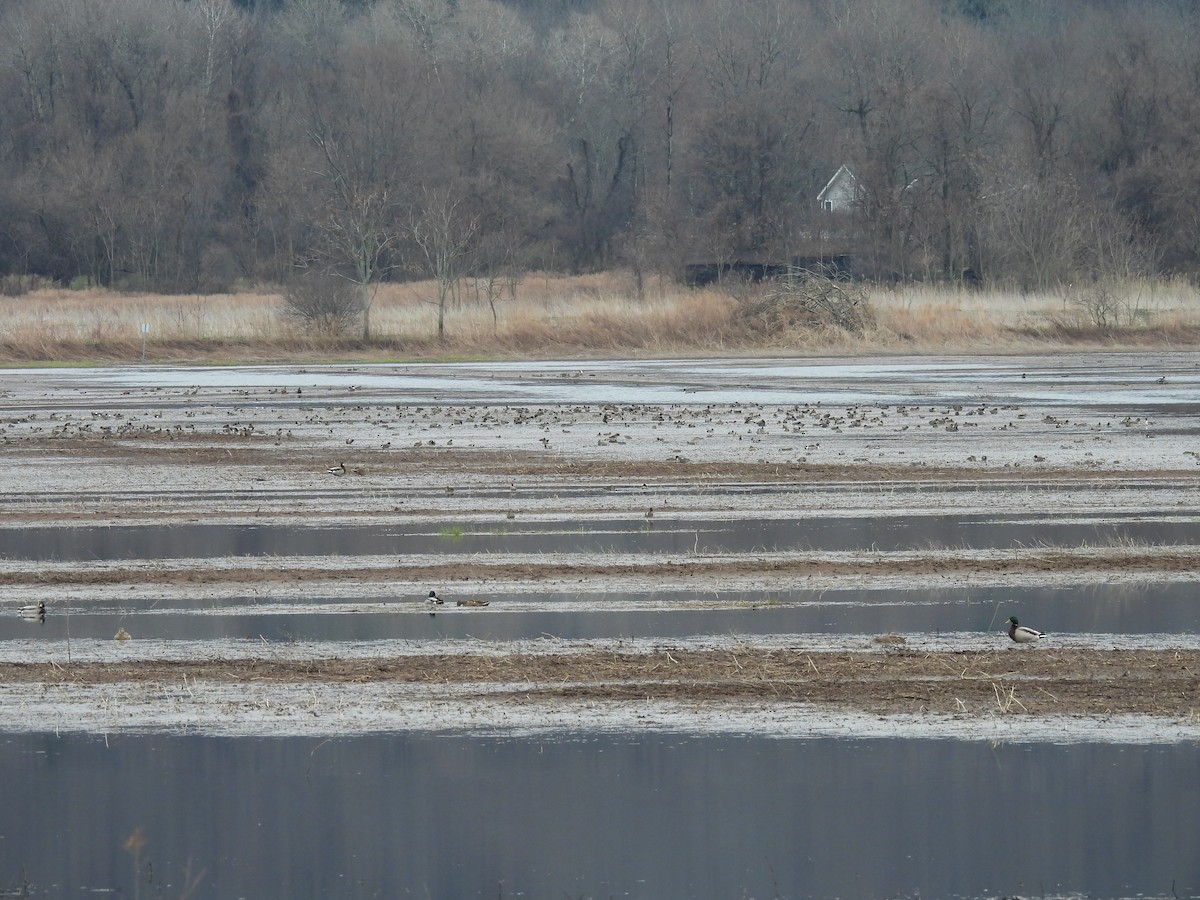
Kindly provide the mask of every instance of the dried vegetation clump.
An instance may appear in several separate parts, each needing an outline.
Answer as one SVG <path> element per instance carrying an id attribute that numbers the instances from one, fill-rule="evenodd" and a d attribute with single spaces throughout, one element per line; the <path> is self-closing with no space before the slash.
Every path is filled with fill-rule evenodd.
<path id="1" fill-rule="evenodd" d="M 743 303 L 737 310 L 737 318 L 748 325 L 751 333 L 766 338 L 799 330 L 822 330 L 834 328 L 860 336 L 875 320 L 869 304 L 869 294 L 864 284 L 834 277 L 822 272 L 798 268 L 789 270 L 786 276 L 770 284 L 756 296 Z"/>
<path id="2" fill-rule="evenodd" d="M 353 285 L 347 280 L 334 275 L 322 274 L 309 274 L 292 279 L 286 286 L 283 292 L 284 311 L 297 320 L 307 329 L 320 334 L 338 336 L 346 334 L 355 323 L 362 311 L 361 300 Z"/>

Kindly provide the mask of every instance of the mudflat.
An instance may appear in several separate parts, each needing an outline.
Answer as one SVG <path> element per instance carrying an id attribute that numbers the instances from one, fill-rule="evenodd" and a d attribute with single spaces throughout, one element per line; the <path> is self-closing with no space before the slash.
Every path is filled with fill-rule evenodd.
<path id="1" fill-rule="evenodd" d="M 270 660 L 154 660 L 63 665 L 52 663 L 0 663 L 0 682 L 66 686 L 117 683 L 164 684 L 210 682 L 233 684 L 336 684 L 393 683 L 459 687 L 458 698 L 473 696 L 522 703 L 585 699 L 634 702 L 654 700 L 793 702 L 830 705 L 876 713 L 1115 715 L 1136 714 L 1196 720 L 1200 715 L 1200 650 L 1050 650 L 911 652 L 893 644 L 890 652 L 832 652 L 757 649 L 751 645 L 732 650 L 708 651 L 676 647 L 633 653 L 611 650 L 570 653 L 479 655 L 446 652 L 437 656 L 381 656 L 368 659 Z"/>
<path id="2" fill-rule="evenodd" d="M 1171 735 L 1200 737 L 1200 639 L 1194 634 L 1075 633 L 1020 647 L 1008 642 L 999 605 L 982 631 L 933 636 L 915 632 L 764 639 L 749 633 L 720 648 L 693 634 L 640 643 L 560 639 L 533 651 L 518 642 L 445 642 L 411 653 L 385 642 L 314 641 L 306 659 L 272 648 L 231 652 L 197 641 L 139 643 L 138 624 L 158 606 L 235 615 L 386 613 L 413 616 L 599 611 L 690 608 L 746 611 L 788 604 L 791 591 L 857 588 L 877 592 L 956 587 L 1194 584 L 1200 542 L 1129 535 L 1115 526 L 1104 541 L 985 544 L 942 538 L 917 546 L 700 548 L 684 538 L 693 522 L 723 520 L 733 532 L 763 519 L 884 522 L 927 516 L 1127 523 L 1147 518 L 1184 528 L 1200 519 L 1200 355 L 1181 353 L 975 359 L 546 363 L 7 371 L 1 374 L 0 527 L 11 539 L 34 528 L 50 533 L 109 527 L 414 525 L 445 537 L 437 552 L 302 552 L 279 555 L 213 551 L 129 558 L 4 552 L 0 572 L 10 610 L 44 601 L 48 622 L 125 603 L 125 642 L 76 637 L 70 648 L 31 629 L 0 641 L 0 705 L 18 726 L 32 684 L 53 692 L 167 684 L 230 686 L 420 686 L 422 696 L 532 709 L 595 702 L 623 711 L 631 728 L 646 701 L 822 707 L 882 715 L 1027 718 L 1141 716 L 1171 725 Z M 611 522 L 681 536 L 652 552 L 599 549 L 485 553 L 457 545 L 458 536 L 536 528 L 583 533 Z M 440 611 L 423 603 L 430 586 L 462 596 L 496 597 L 487 609 Z M 139 702 L 131 727 L 178 727 Z"/>

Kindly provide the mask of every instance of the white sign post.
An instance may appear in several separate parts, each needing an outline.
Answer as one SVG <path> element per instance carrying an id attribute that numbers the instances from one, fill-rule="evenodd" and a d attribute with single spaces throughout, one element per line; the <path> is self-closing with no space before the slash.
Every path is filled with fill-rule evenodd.
<path id="1" fill-rule="evenodd" d="M 146 350 L 146 344 L 149 327 L 148 323 L 142 323 L 140 327 L 142 338 L 142 363 L 145 364 Z"/>

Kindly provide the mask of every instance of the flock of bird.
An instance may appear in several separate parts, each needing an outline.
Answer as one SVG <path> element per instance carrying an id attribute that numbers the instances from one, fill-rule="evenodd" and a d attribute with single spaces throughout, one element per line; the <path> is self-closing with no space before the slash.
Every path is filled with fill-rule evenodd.
<path id="1" fill-rule="evenodd" d="M 1092 432 L 1143 427 L 1141 418 L 1095 422 L 1029 414 L 1015 404 L 838 404 L 636 404 L 509 406 L 470 403 L 428 406 L 347 401 L 342 391 L 333 389 L 292 399 L 288 390 L 269 388 L 268 394 L 289 393 L 288 400 L 277 403 L 250 389 L 232 391 L 225 403 L 187 407 L 199 387 L 183 392 L 182 404 L 165 410 L 65 410 L 8 419 L 0 425 L 0 443 L 46 439 L 135 438 L 141 440 L 193 439 L 198 435 L 272 440 L 277 446 L 300 437 L 377 450 L 403 447 L 454 446 L 455 442 L 484 447 L 526 446 L 528 428 L 544 432 L 536 440 L 547 450 L 554 435 L 556 450 L 562 434 L 596 433 L 596 444 L 607 447 L 638 442 L 639 437 L 670 444 L 700 445 L 710 438 L 758 442 L 766 436 L 808 438 L 804 451 L 826 457 L 838 448 L 823 446 L 813 438 L 872 430 L 932 434 L 950 431 L 1068 428 Z M 763 446 L 762 450 L 802 457 L 799 445 L 787 446 L 785 441 Z M 333 475 L 366 474 L 365 468 L 340 463 L 327 469 Z M 986 457 L 973 453 L 966 461 L 987 462 Z M 1033 462 L 1046 462 L 1053 458 L 1040 453 Z M 1100 462 L 1088 452 L 1089 465 Z"/>

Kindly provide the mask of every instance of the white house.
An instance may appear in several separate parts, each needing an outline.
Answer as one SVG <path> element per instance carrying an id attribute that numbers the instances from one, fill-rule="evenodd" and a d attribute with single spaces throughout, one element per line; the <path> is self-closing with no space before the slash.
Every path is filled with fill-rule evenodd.
<path id="1" fill-rule="evenodd" d="M 851 171 L 845 165 L 841 165 L 837 171 L 817 196 L 818 201 L 821 209 L 829 212 L 847 212 L 851 210 L 861 197 L 860 190 L 857 180 Z"/>

